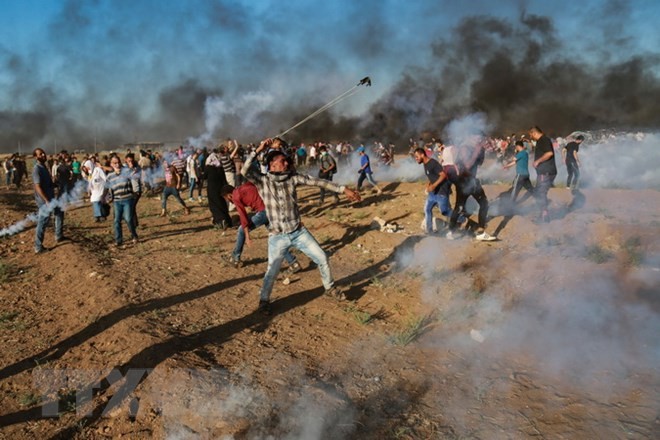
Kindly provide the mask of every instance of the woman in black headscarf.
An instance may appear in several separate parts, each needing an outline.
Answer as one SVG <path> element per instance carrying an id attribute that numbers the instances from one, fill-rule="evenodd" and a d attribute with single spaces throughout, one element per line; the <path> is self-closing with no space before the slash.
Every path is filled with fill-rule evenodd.
<path id="1" fill-rule="evenodd" d="M 205 176 L 207 182 L 208 204 L 213 217 L 212 221 L 215 226 L 225 229 L 232 226 L 232 223 L 227 203 L 221 195 L 221 188 L 227 184 L 227 179 L 218 155 L 218 150 L 214 149 L 205 162 Z"/>

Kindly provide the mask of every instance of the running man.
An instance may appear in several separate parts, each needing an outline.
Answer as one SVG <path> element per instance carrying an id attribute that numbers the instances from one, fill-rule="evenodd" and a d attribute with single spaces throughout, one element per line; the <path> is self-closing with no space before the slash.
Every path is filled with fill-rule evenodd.
<path id="1" fill-rule="evenodd" d="M 412 154 L 418 164 L 423 164 L 426 175 L 429 181 L 426 186 L 427 197 L 424 210 L 425 214 L 426 234 L 433 234 L 433 208 L 437 206 L 443 216 L 448 217 L 452 214 L 449 201 L 450 189 L 450 183 L 445 172 L 439 162 L 432 158 L 430 159 L 423 148 L 417 147 Z"/>
<path id="2" fill-rule="evenodd" d="M 360 191 L 362 184 L 365 179 L 376 189 L 378 195 L 382 194 L 382 190 L 378 187 L 372 175 L 372 169 L 371 169 L 369 156 L 366 154 L 364 146 L 360 146 L 357 150 L 360 157 L 360 168 L 358 171 L 359 176 L 357 184 L 357 191 Z"/>
<path id="3" fill-rule="evenodd" d="M 528 165 L 529 157 L 523 141 L 516 141 L 515 148 L 516 153 L 513 159 L 504 166 L 504 170 L 516 165 L 516 175 L 512 184 L 511 205 L 513 207 L 521 189 L 523 188 L 527 190 L 528 194 L 533 195 L 534 189 L 530 180 Z"/>

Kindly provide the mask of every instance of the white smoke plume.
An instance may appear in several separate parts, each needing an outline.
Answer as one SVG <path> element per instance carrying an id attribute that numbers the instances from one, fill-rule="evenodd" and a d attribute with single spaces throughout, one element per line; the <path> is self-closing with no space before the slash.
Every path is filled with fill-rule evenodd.
<path id="1" fill-rule="evenodd" d="M 271 373 L 278 378 L 270 383 L 275 395 L 268 395 L 252 382 L 250 373 L 235 375 L 223 370 L 170 370 L 156 369 L 150 377 L 141 400 L 141 405 L 150 406 L 162 414 L 164 434 L 168 440 L 199 438 L 220 438 L 224 439 L 245 438 L 252 440 L 259 440 L 280 438 L 290 440 L 311 440 L 327 438 L 330 432 L 337 439 L 343 438 L 354 429 L 354 408 L 348 397 L 332 389 L 315 383 L 306 376 L 302 367 L 298 367 L 287 358 L 287 362 L 290 366 L 288 376 L 281 378 L 281 372 Z"/>
<path id="2" fill-rule="evenodd" d="M 446 126 L 444 131 L 447 136 L 447 140 L 446 144 L 459 146 L 464 144 L 473 142 L 478 139 L 487 135 L 491 129 L 491 127 L 484 113 L 473 113 L 453 120 Z"/>
<path id="3" fill-rule="evenodd" d="M 235 99 L 228 100 L 218 97 L 208 97 L 205 102 L 204 108 L 205 120 L 205 132 L 197 137 L 189 137 L 188 142 L 195 147 L 201 147 L 213 142 L 218 130 L 225 125 L 230 120 L 238 125 L 237 131 L 244 132 L 248 129 L 254 129 L 258 124 L 260 114 L 269 108 L 275 100 L 273 95 L 267 92 L 261 91 L 247 92 Z"/>

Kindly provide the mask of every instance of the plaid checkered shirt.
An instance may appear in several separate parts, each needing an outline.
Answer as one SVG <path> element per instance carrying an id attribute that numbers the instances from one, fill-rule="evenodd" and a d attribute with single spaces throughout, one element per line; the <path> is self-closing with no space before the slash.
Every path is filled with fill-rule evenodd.
<path id="1" fill-rule="evenodd" d="M 252 152 L 248 157 L 241 171 L 244 176 L 257 187 L 264 202 L 269 223 L 269 231 L 278 234 L 295 232 L 302 225 L 298 207 L 296 187 L 302 185 L 319 187 L 331 191 L 339 193 L 344 191 L 345 187 L 333 183 L 329 181 L 312 177 L 307 175 L 293 174 L 284 174 L 278 175 L 270 173 L 264 174 L 252 168 L 252 163 L 256 155 Z"/>

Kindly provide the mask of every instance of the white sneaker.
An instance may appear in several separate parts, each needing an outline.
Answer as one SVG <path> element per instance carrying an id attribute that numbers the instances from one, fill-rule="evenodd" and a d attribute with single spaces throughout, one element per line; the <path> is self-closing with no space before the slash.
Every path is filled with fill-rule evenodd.
<path id="1" fill-rule="evenodd" d="M 495 237 L 491 236 L 486 232 L 485 231 L 480 234 L 477 234 L 475 237 L 476 240 L 481 241 L 495 241 L 498 239 Z"/>
<path id="2" fill-rule="evenodd" d="M 188 199 L 189 202 L 194 202 L 195 200 L 195 199 L 191 197 L 191 198 Z"/>
<path id="3" fill-rule="evenodd" d="M 460 236 L 456 233 L 451 232 L 453 231 L 448 231 L 445 237 L 449 240 L 454 240 L 460 238 Z"/>

